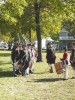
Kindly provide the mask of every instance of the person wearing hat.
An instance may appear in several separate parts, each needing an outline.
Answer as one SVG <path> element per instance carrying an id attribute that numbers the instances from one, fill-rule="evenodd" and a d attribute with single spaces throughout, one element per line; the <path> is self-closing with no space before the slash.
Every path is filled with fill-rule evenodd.
<path id="1" fill-rule="evenodd" d="M 49 43 L 48 42 L 47 47 L 46 56 L 47 62 L 50 68 L 50 73 L 53 73 L 53 68 L 55 61 L 56 58 L 54 50 L 51 44 Z"/>

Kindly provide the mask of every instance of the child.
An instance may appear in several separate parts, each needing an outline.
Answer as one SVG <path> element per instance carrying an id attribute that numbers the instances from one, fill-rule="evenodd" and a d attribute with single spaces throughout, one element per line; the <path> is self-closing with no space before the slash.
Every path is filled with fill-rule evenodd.
<path id="1" fill-rule="evenodd" d="M 68 54 L 66 48 L 64 46 L 63 50 L 64 54 L 63 53 L 63 57 L 64 58 L 60 59 L 63 63 L 65 71 L 64 72 L 64 80 L 67 80 L 68 78 Z"/>

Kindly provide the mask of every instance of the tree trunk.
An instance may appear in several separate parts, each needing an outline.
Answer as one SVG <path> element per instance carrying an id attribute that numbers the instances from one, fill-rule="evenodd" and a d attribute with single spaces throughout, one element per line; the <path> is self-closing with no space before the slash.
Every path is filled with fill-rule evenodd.
<path id="1" fill-rule="evenodd" d="M 42 56 L 41 43 L 41 38 L 40 25 L 40 21 L 39 14 L 40 16 L 40 11 L 39 2 L 38 4 L 37 0 L 35 0 L 34 5 L 35 13 L 35 17 L 36 27 L 36 31 L 38 44 L 38 56 L 37 60 L 38 62 L 42 61 Z"/>
<path id="2" fill-rule="evenodd" d="M 28 36 L 29 34 L 29 41 L 31 44 L 31 28 L 27 31 L 29 31 Z"/>

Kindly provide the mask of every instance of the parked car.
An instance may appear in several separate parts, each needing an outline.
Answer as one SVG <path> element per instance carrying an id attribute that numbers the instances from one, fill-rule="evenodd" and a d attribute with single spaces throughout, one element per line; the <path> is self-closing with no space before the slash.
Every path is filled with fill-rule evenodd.
<path id="1" fill-rule="evenodd" d="M 5 41 L 0 41 L 0 49 L 8 50 L 8 43 L 4 42 Z"/>

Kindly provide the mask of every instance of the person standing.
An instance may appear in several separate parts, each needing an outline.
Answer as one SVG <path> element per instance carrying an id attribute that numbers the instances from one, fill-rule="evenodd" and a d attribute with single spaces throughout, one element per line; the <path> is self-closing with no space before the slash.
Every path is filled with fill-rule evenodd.
<path id="1" fill-rule="evenodd" d="M 52 47 L 53 46 L 49 43 L 48 42 L 47 47 L 46 56 L 47 62 L 50 68 L 50 73 L 53 73 L 53 68 L 55 61 L 56 58 L 54 50 Z"/>
<path id="2" fill-rule="evenodd" d="M 63 63 L 65 71 L 64 72 L 64 80 L 67 80 L 68 78 L 68 55 L 66 47 L 64 47 L 63 50 L 63 58 L 60 59 Z"/>
<path id="3" fill-rule="evenodd" d="M 34 67 L 37 59 L 38 53 L 37 55 L 37 51 L 34 46 L 35 45 L 32 45 L 31 50 L 32 55 L 29 68 L 30 73 L 33 73 Z"/>
<path id="4" fill-rule="evenodd" d="M 29 70 L 28 66 L 29 68 L 30 58 L 30 54 L 27 47 L 26 49 L 25 47 L 25 51 L 23 52 L 25 52 L 25 56 L 23 58 L 23 63 L 22 72 L 22 76 L 26 76 L 24 75 L 29 74 Z"/>
<path id="5" fill-rule="evenodd" d="M 73 43 L 72 46 L 74 48 L 72 48 L 70 57 L 70 61 L 73 71 L 74 74 L 72 78 L 74 78 L 75 80 L 75 43 Z"/>
<path id="6" fill-rule="evenodd" d="M 15 69 L 14 65 L 16 56 L 16 49 L 18 44 L 14 43 L 14 45 L 11 52 L 11 58 L 13 67 L 13 71 L 12 75 L 15 76 L 16 76 Z"/>

